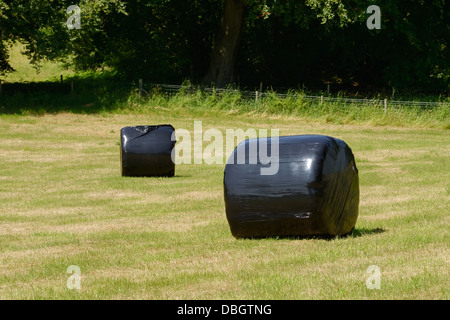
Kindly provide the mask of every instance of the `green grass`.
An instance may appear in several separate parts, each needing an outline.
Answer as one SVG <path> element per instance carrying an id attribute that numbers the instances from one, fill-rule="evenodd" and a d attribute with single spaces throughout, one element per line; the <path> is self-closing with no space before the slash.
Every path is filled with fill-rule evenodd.
<path id="1" fill-rule="evenodd" d="M 273 95 L 258 101 L 243 99 L 240 93 L 206 94 L 200 91 L 169 96 L 155 88 L 142 98 L 137 96 L 134 85 L 119 83 L 110 77 L 75 74 L 54 63 L 44 63 L 40 74 L 36 74 L 15 46 L 11 63 L 19 70 L 6 78 L 7 82 L 42 81 L 58 82 L 60 73 L 65 76 L 63 93 L 45 91 L 8 93 L 4 91 L 0 98 L 0 299 L 436 299 L 449 299 L 448 248 L 448 218 L 450 194 L 450 165 L 449 110 L 389 109 L 386 116 L 381 108 L 368 105 L 347 107 L 337 104 L 310 104 L 298 94 L 282 100 Z M 355 232 L 350 237 L 331 239 L 282 239 L 236 240 L 232 236 L 226 219 L 223 196 L 223 165 L 178 165 L 174 178 L 125 178 L 120 176 L 119 133 L 121 128 L 128 125 L 170 123 L 176 127 L 193 130 L 194 120 L 203 120 L 203 130 L 216 127 L 224 133 L 226 129 L 280 129 L 280 135 L 305 134 L 324 134 L 343 139 L 353 149 L 360 174 L 361 204 Z M 381 272 L 381 290 L 370 290 L 366 287 L 367 267 L 377 265 Z M 66 271 L 70 265 L 79 265 L 81 272 L 81 290 L 69 290 L 66 285 L 69 275 Z M 75 82 L 75 93 L 66 92 L 71 78 Z"/>
<path id="2" fill-rule="evenodd" d="M 108 74 L 102 76 L 87 74 L 70 78 L 62 84 L 50 82 L 29 92 L 24 89 L 10 89 L 11 93 L 4 93 L 0 98 L 0 114 L 33 115 L 66 112 L 81 114 L 117 113 L 121 114 L 157 112 L 161 113 L 168 112 L 174 115 L 186 113 L 198 116 L 215 112 L 220 114 L 241 116 L 247 119 L 253 118 L 257 119 L 271 117 L 317 121 L 322 123 L 345 124 L 365 124 L 375 126 L 385 126 L 450 129 L 450 104 L 445 104 L 440 107 L 425 109 L 417 107 L 389 107 L 385 113 L 382 106 L 368 103 L 360 105 L 350 105 L 337 102 L 321 102 L 306 100 L 302 92 L 294 93 L 286 98 L 280 98 L 273 94 L 257 101 L 244 96 L 241 92 L 209 93 L 200 90 L 193 92 L 186 92 L 182 90 L 173 94 L 169 94 L 156 87 L 151 89 L 142 97 L 138 97 L 137 86 L 130 81 L 121 81 L 113 78 Z M 71 78 L 74 82 L 74 92 L 70 94 L 70 84 Z"/>
<path id="3" fill-rule="evenodd" d="M 0 115 L 0 122 L 0 266 L 0 299 L 364 299 L 448 299 L 448 236 L 450 141 L 447 129 L 379 127 L 365 124 L 332 124 L 295 118 L 236 114 L 215 111 L 191 113 L 193 107 L 170 110 L 146 107 L 146 112 L 84 114 L 62 113 L 39 115 Z M 126 178 L 120 176 L 119 129 L 126 125 L 168 123 L 192 131 L 194 120 L 203 120 L 203 131 L 213 127 L 225 132 L 225 128 L 279 128 L 282 135 L 314 133 L 335 136 L 347 142 L 353 150 L 360 174 L 361 204 L 355 232 L 350 237 L 327 240 L 317 239 L 282 239 L 236 240 L 231 235 L 225 213 L 223 195 L 223 165 L 177 165 L 175 178 Z M 377 264 L 381 271 L 381 290 L 370 290 L 366 287 L 367 267 Z M 66 271 L 71 264 L 81 268 L 81 290 L 69 290 L 65 284 L 69 276 Z"/>
<path id="4" fill-rule="evenodd" d="M 23 54 L 25 51 L 25 45 L 17 42 L 11 46 L 9 63 L 15 71 L 4 76 L 2 80 L 5 82 L 30 82 L 53 81 L 59 81 L 62 74 L 63 78 L 75 75 L 73 71 L 64 67 L 65 66 L 61 63 L 46 61 L 40 62 L 37 68 L 31 64 L 29 58 Z"/>
<path id="5" fill-rule="evenodd" d="M 432 101 L 448 102 L 443 107 L 424 109 L 416 107 L 389 107 L 385 114 L 382 106 L 369 103 L 354 105 L 326 101 L 322 103 L 305 99 L 305 92 L 292 90 L 286 98 L 281 98 L 269 91 L 266 97 L 257 101 L 245 97 L 242 92 L 229 92 L 222 94 L 215 93 L 211 94 L 200 90 L 188 92 L 187 87 L 175 94 L 169 95 L 158 87 L 144 87 L 147 91 L 143 97 L 139 97 L 137 91 L 137 79 L 133 81 L 120 79 L 112 72 L 80 72 L 76 73 L 72 70 L 63 68 L 62 64 L 48 61 L 42 62 L 38 73 L 22 53 L 25 47 L 17 42 L 12 48 L 10 61 L 16 71 L 3 78 L 3 92 L 0 96 L 0 114 L 41 115 L 48 113 L 70 112 L 79 114 L 126 113 L 131 111 L 136 113 L 161 112 L 169 112 L 175 115 L 187 112 L 196 116 L 201 116 L 212 111 L 220 113 L 239 115 L 243 117 L 270 117 L 293 118 L 338 124 L 366 124 L 374 126 L 385 126 L 450 129 L 450 97 L 425 97 Z M 33 82 L 27 87 L 23 87 L 23 82 Z M 59 80 L 61 74 L 65 78 L 62 84 Z M 415 99 L 408 97 L 406 98 L 418 101 L 423 100 L 419 97 Z M 71 93 L 71 82 L 73 82 L 74 89 Z"/>

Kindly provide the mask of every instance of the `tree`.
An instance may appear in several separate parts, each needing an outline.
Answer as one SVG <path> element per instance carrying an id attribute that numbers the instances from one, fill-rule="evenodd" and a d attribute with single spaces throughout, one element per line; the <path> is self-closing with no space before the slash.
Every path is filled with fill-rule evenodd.
<path id="1" fill-rule="evenodd" d="M 244 18 L 244 14 L 246 10 L 246 5 L 244 0 L 225 0 L 223 12 L 223 16 L 221 20 L 220 29 L 217 33 L 214 46 L 211 53 L 209 69 L 203 81 L 208 84 L 212 83 L 218 87 L 222 87 L 228 84 L 235 82 L 235 68 L 237 55 L 242 32 Z"/>
<path id="2" fill-rule="evenodd" d="M 362 1 L 285 1 L 281 2 L 277 1 L 265 1 L 271 13 L 269 19 L 256 19 L 252 22 L 250 16 L 241 41 L 241 53 L 237 60 L 238 68 L 241 74 L 241 83 L 256 85 L 261 81 L 268 84 L 290 87 L 304 83 L 317 86 L 326 82 L 333 82 L 338 85 L 381 88 L 403 88 L 441 91 L 450 89 L 450 54 L 449 47 L 450 31 L 449 24 L 450 18 L 449 1 L 442 0 L 430 2 L 404 0 L 395 2 L 384 0 L 377 1 L 382 13 L 382 30 L 368 30 L 366 20 L 369 16 L 366 12 L 368 4 Z"/>
<path id="3" fill-rule="evenodd" d="M 267 19 L 270 14 L 268 5 L 269 1 L 263 0 L 225 0 L 224 5 L 223 14 L 220 26 L 211 55 L 209 69 L 204 79 L 204 83 L 213 83 L 219 88 L 236 81 L 236 71 L 235 73 L 236 60 L 240 42 L 243 33 L 245 13 L 250 11 L 252 19 L 263 17 Z M 324 23 L 337 17 L 341 20 L 341 26 L 351 21 L 343 4 L 340 0 L 330 0 L 324 1 L 310 0 L 305 3 L 318 12 L 317 15 Z M 270 5 L 275 11 L 280 10 L 285 12 L 286 8 L 293 8 L 306 7 L 299 1 L 285 1 L 282 5 L 276 1 L 271 1 Z M 301 11 L 293 11 L 288 13 L 295 19 L 299 17 L 303 18 L 307 15 L 305 10 Z"/>
<path id="4" fill-rule="evenodd" d="M 79 70 L 109 68 L 126 77 L 142 77 L 149 81 L 161 82 L 168 81 L 177 82 L 186 77 L 200 78 L 197 74 L 206 74 L 205 59 L 210 53 L 214 35 L 214 27 L 219 19 L 221 0 L 190 1 L 180 0 L 159 0 L 147 1 L 139 0 L 127 2 L 116 0 L 91 0 L 80 1 L 78 5 L 81 9 L 81 29 L 69 30 L 66 25 L 68 15 L 66 9 L 73 4 L 73 0 L 0 0 L 6 6 L 3 14 L 0 18 L 0 28 L 4 34 L 0 46 L 0 61 L 7 65 L 8 57 L 8 44 L 17 40 L 26 44 L 26 53 L 36 65 L 43 59 L 59 59 L 67 62 Z"/>
<path id="5" fill-rule="evenodd" d="M 80 0 L 81 16 L 81 29 L 69 30 L 65 23 L 68 17 L 66 10 L 73 0 L 0 0 L 0 73 L 11 70 L 8 61 L 8 50 L 10 42 L 18 40 L 26 44 L 26 52 L 35 64 L 44 59 L 60 59 L 82 70 L 108 68 L 127 78 L 143 78 L 147 81 L 179 83 L 188 78 L 195 82 L 202 82 L 222 87 L 235 82 L 252 87 L 262 81 L 268 85 L 294 87 L 300 84 L 321 85 L 326 82 L 359 86 L 425 88 L 448 91 L 450 80 L 449 27 L 450 16 L 449 0 L 435 0 L 431 2 L 404 0 L 394 1 L 380 0 L 376 3 L 381 7 L 382 30 L 368 30 L 366 26 L 368 2 L 360 0 L 283 0 L 154 0 L 150 1 L 94 0 Z"/>
<path id="6" fill-rule="evenodd" d="M 7 18 L 6 14 L 5 14 L 8 9 L 8 7 L 4 1 L 0 0 L 0 71 L 0 75 L 13 71 L 13 70 L 9 63 L 8 62 L 9 54 L 8 56 L 7 41 L 5 31 L 1 26 L 4 25 L 4 22 Z"/>

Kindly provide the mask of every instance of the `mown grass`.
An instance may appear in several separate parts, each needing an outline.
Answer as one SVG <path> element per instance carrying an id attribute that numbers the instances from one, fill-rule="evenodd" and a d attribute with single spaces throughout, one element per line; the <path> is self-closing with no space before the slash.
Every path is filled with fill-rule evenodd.
<path id="1" fill-rule="evenodd" d="M 148 92 L 143 98 L 136 94 L 136 84 L 125 84 L 109 78 L 67 74 L 63 90 L 50 91 L 8 92 L 6 85 L 0 100 L 0 299 L 448 299 L 448 219 L 450 192 L 450 147 L 448 110 L 389 109 L 387 114 L 378 106 L 344 106 L 338 103 L 311 104 L 301 98 L 301 91 L 284 100 L 272 95 L 258 101 L 244 99 L 240 93 L 208 94 L 200 90 L 169 95 L 157 88 L 146 88 Z M 280 129 L 280 135 L 303 134 L 324 134 L 343 139 L 353 149 L 360 175 L 361 200 L 360 212 L 355 231 L 349 237 L 332 239 L 281 239 L 237 240 L 232 237 L 226 220 L 223 196 L 223 165 L 178 165 L 174 178 L 125 178 L 120 176 L 119 130 L 126 125 L 169 123 L 192 132 L 194 120 L 202 120 L 204 131 L 214 127 L 225 133 L 226 129 Z M 52 65 L 38 78 L 32 78 L 29 70 L 7 81 L 58 81 L 62 66 Z M 367 267 L 377 265 L 381 272 L 381 289 L 369 290 L 366 285 Z M 69 275 L 66 271 L 73 264 L 81 269 L 81 290 L 70 290 L 66 285 Z M 70 80 L 74 80 L 75 90 L 70 94 Z"/>
<path id="2" fill-rule="evenodd" d="M 450 140 L 446 129 L 379 127 L 368 125 L 329 124 L 296 118 L 233 114 L 181 111 L 169 112 L 164 107 L 144 112 L 85 114 L 61 113 L 36 116 L 0 115 L 0 253 L 0 299 L 398 299 L 448 299 L 448 236 Z M 355 232 L 350 237 L 331 239 L 282 239 L 236 240 L 231 235 L 225 215 L 223 195 L 223 165 L 177 165 L 175 178 L 126 178 L 120 176 L 119 131 L 125 125 L 169 123 L 192 131 L 194 119 L 203 121 L 203 130 L 215 127 L 225 133 L 225 128 L 278 128 L 282 135 L 314 133 L 335 136 L 347 142 L 353 150 L 360 174 L 361 204 Z M 69 275 L 65 272 L 70 265 L 78 265 L 81 271 L 81 290 L 69 290 L 66 285 Z M 369 265 L 378 265 L 381 271 L 381 289 L 369 290 L 366 285 Z"/>

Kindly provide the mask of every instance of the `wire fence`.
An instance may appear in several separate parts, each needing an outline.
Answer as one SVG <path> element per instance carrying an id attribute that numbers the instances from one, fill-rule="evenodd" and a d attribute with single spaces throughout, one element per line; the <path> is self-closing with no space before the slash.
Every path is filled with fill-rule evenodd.
<path id="1" fill-rule="evenodd" d="M 273 90 L 263 91 L 262 84 L 258 90 L 247 90 L 228 88 L 212 88 L 203 86 L 162 84 L 146 83 L 141 79 L 138 81 L 112 81 L 109 85 L 112 89 L 119 88 L 136 92 L 141 96 L 149 95 L 156 90 L 164 92 L 169 95 L 173 95 L 182 92 L 193 93 L 200 91 L 209 94 L 215 94 L 219 95 L 228 94 L 238 94 L 245 99 L 253 99 L 256 101 L 263 101 L 268 98 L 289 99 L 301 99 L 313 103 L 330 103 L 344 107 L 351 105 L 356 106 L 380 106 L 386 111 L 388 107 L 405 108 L 431 109 L 442 108 L 450 108 L 450 98 L 443 98 L 447 101 L 410 101 L 402 100 L 367 98 L 351 98 L 343 96 L 335 96 L 331 95 L 329 85 L 324 94 L 318 95 L 308 95 L 306 90 L 295 91 L 286 89 L 287 93 L 279 93 Z M 75 80 L 64 82 L 61 76 L 61 82 L 35 83 L 24 83 L 2 84 L 0 80 L 0 97 L 4 93 L 9 93 L 20 92 L 25 94 L 36 91 L 49 93 L 53 92 L 74 94 L 77 90 L 81 93 L 80 86 L 82 85 Z M 86 86 L 90 88 L 94 88 L 96 84 L 103 86 L 103 82 L 94 80 L 91 84 Z"/>
<path id="2" fill-rule="evenodd" d="M 325 95 L 306 95 L 300 92 L 284 93 L 253 91 L 249 91 L 233 89 L 217 89 L 213 88 L 189 86 L 157 84 L 157 86 L 167 93 L 172 94 L 177 93 L 181 90 L 188 92 L 194 92 L 200 90 L 204 92 L 217 94 L 232 93 L 240 94 L 242 97 L 251 99 L 260 100 L 270 97 L 275 97 L 281 99 L 296 98 L 318 103 L 336 103 L 344 105 L 373 105 L 380 106 L 386 109 L 388 106 L 410 108 L 432 109 L 433 108 L 446 108 L 450 107 L 450 101 L 444 102 L 414 101 L 395 100 L 385 99 L 356 98 L 336 97 Z"/>

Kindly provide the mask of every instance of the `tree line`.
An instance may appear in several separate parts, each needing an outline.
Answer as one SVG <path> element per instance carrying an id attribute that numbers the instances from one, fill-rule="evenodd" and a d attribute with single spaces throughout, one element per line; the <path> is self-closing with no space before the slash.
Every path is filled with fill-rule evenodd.
<path id="1" fill-rule="evenodd" d="M 222 87 L 232 84 L 244 86 L 257 86 L 260 82 L 277 87 L 317 86 L 328 83 L 360 88 L 384 88 L 391 87 L 444 92 L 450 90 L 450 6 L 448 0 L 419 1 L 407 0 L 390 1 L 332 0 L 201 0 L 196 1 L 174 0 L 128 1 L 114 0 L 0 0 L 0 73 L 10 72 L 9 53 L 11 43 L 18 40 L 26 45 L 26 53 L 36 65 L 43 59 L 60 60 L 79 70 L 112 70 L 119 76 L 127 78 L 143 78 L 151 82 L 179 83 L 185 80 Z M 369 29 L 366 22 L 370 15 L 366 10 L 373 3 L 380 8 L 380 29 Z M 69 28 L 69 19 L 78 19 L 79 27 Z M 74 5 L 80 10 L 68 12 L 68 8 Z"/>

